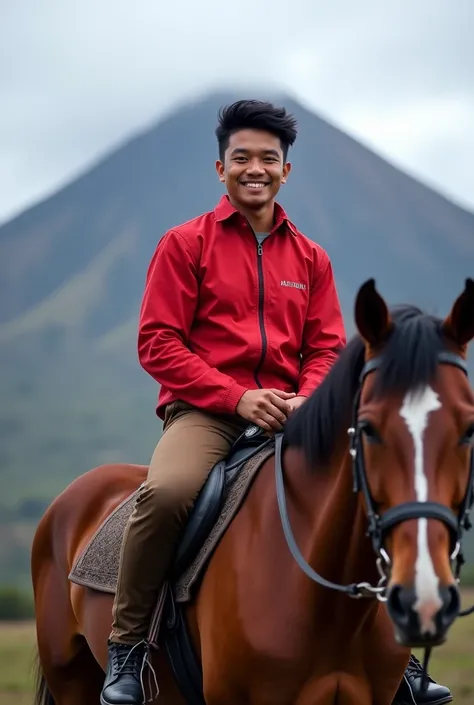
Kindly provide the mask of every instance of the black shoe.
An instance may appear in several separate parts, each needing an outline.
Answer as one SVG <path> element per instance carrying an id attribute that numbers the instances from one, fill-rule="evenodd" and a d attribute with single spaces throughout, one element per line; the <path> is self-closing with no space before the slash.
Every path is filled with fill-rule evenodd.
<path id="1" fill-rule="evenodd" d="M 422 691 L 423 673 L 422 665 L 412 654 L 403 678 L 392 705 L 443 705 L 452 701 L 453 697 L 450 691 L 447 687 L 437 684 L 431 677 L 427 676 L 428 685 L 426 690 Z"/>
<path id="2" fill-rule="evenodd" d="M 144 695 L 141 676 L 146 656 L 146 642 L 140 642 L 133 646 L 108 641 L 108 660 L 106 677 L 100 698 L 101 705 L 142 705 L 144 701 Z"/>

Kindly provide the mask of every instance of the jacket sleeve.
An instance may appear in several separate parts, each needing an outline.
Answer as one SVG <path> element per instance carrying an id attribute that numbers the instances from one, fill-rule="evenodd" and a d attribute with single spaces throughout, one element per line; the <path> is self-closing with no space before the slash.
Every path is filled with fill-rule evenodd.
<path id="1" fill-rule="evenodd" d="M 319 261 L 315 280 L 312 285 L 306 320 L 304 328 L 298 394 L 307 397 L 318 387 L 343 348 L 346 344 L 346 338 L 343 319 L 334 279 L 332 266 L 327 254 L 323 250 L 323 255 L 318 257 Z"/>
<path id="2" fill-rule="evenodd" d="M 195 313 L 199 294 L 198 259 L 191 251 L 185 240 L 178 232 L 171 230 L 166 233 L 158 244 L 148 269 L 140 313 L 138 336 L 138 356 L 141 365 L 156 382 L 177 394 L 181 400 L 212 413 L 235 413 L 235 409 L 246 388 L 238 384 L 229 376 L 210 366 L 187 347 L 188 339 Z"/>

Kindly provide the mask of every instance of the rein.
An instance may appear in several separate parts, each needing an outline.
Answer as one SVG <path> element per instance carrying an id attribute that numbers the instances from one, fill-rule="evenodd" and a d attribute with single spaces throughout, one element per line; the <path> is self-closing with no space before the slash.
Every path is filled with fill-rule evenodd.
<path id="1" fill-rule="evenodd" d="M 291 553 L 301 570 L 312 580 L 321 586 L 341 592 L 357 599 L 363 597 L 375 597 L 381 601 L 386 601 L 384 596 L 386 577 L 379 561 L 378 565 L 381 578 L 378 586 L 372 586 L 369 582 L 352 583 L 343 585 L 332 582 L 319 575 L 309 564 L 300 552 L 291 528 L 287 509 L 283 475 L 282 456 L 283 434 L 275 434 L 275 474 L 277 497 L 281 521 L 286 540 Z"/>
<path id="2" fill-rule="evenodd" d="M 375 597 L 383 602 L 387 599 L 382 595 L 386 589 L 384 585 L 387 578 L 382 566 L 389 556 L 378 556 L 377 561 L 378 570 L 381 576 L 378 586 L 372 586 L 369 582 L 353 583 L 346 585 L 341 585 L 330 581 L 321 576 L 310 566 L 301 553 L 294 537 L 290 523 L 287 509 L 283 473 L 282 455 L 283 433 L 278 433 L 250 451 L 246 458 L 248 460 L 270 444 L 275 443 L 275 475 L 279 512 L 284 533 L 289 549 L 300 568 L 310 579 L 324 587 L 345 593 L 354 598 L 369 597 Z M 226 471 L 237 469 L 242 465 L 240 459 L 227 467 Z"/>

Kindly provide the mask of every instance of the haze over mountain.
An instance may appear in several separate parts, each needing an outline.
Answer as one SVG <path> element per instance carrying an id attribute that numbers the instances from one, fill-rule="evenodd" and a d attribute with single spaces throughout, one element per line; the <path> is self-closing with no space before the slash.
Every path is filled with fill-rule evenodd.
<path id="1" fill-rule="evenodd" d="M 161 428 L 153 414 L 157 387 L 138 366 L 135 350 L 137 317 L 148 262 L 159 239 L 168 228 L 213 207 L 223 192 L 213 169 L 217 151 L 214 130 L 219 106 L 241 96 L 214 94 L 185 106 L 103 158 L 70 184 L 0 228 L 0 392 L 3 403 L 0 412 L 0 475 L 4 520 L 11 526 L 36 519 L 43 506 L 75 476 L 99 463 L 116 459 L 147 463 Z M 465 277 L 474 275 L 474 216 L 397 169 L 330 124 L 291 100 L 281 100 L 299 119 L 299 137 L 290 157 L 294 167 L 280 200 L 300 229 L 327 249 L 333 263 L 349 334 L 353 332 L 352 307 L 356 290 L 365 279 L 375 276 L 379 290 L 392 303 L 411 302 L 443 315 L 462 289 Z M 14 575 L 26 568 L 13 540 L 0 553 L 0 568 Z"/>

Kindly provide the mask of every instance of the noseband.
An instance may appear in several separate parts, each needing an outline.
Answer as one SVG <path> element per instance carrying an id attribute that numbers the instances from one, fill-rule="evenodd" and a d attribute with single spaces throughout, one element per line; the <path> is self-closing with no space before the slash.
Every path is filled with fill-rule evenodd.
<path id="1" fill-rule="evenodd" d="M 459 582 L 461 568 L 465 561 L 462 552 L 462 538 L 463 532 L 471 529 L 470 512 L 474 503 L 474 448 L 471 452 L 469 478 L 466 492 L 458 516 L 448 507 L 436 502 L 407 502 L 391 508 L 381 515 L 377 512 L 377 506 L 370 492 L 364 460 L 362 437 L 362 427 L 359 422 L 358 418 L 362 386 L 368 374 L 380 368 L 382 360 L 379 356 L 366 362 L 359 378 L 359 387 L 354 400 L 352 425 L 348 430 L 353 471 L 353 489 L 355 493 L 361 492 L 364 498 L 369 524 L 367 534 L 371 539 L 377 559 L 377 567 L 381 577 L 377 587 L 365 582 L 340 585 L 327 580 L 314 571 L 301 554 L 293 535 L 289 521 L 286 503 L 282 462 L 282 448 L 283 434 L 277 434 L 275 441 L 275 473 L 278 505 L 283 529 L 288 546 L 295 560 L 310 579 L 322 586 L 345 593 L 354 598 L 367 597 L 375 597 L 381 601 L 386 601 L 385 595 L 390 559 L 384 547 L 384 543 L 387 533 L 395 526 L 405 521 L 422 518 L 439 520 L 447 526 L 450 536 L 451 560 L 456 560 L 455 577 Z M 455 366 L 468 375 L 467 365 L 460 356 L 443 350 L 438 355 L 438 363 Z M 459 614 L 464 617 L 474 611 L 474 607 Z"/>

